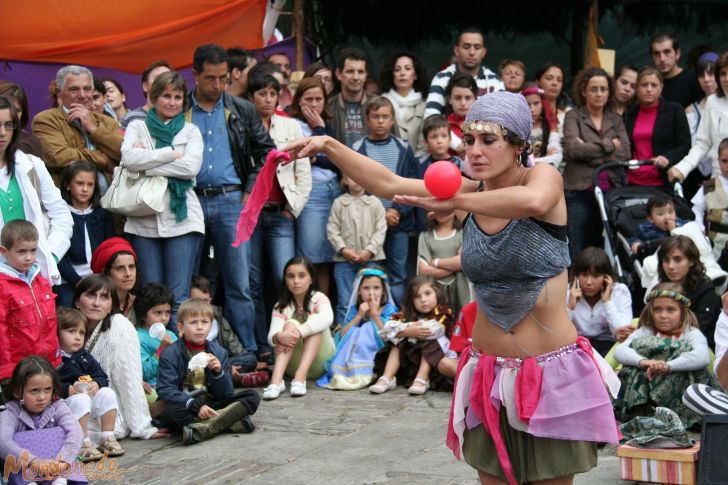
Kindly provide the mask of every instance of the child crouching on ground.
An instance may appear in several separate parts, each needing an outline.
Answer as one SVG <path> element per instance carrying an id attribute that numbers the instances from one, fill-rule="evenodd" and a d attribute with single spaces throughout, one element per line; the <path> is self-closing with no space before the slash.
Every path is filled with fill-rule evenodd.
<path id="1" fill-rule="evenodd" d="M 227 352 L 214 341 L 207 341 L 214 315 L 212 307 L 207 301 L 200 299 L 191 299 L 184 302 L 178 310 L 177 321 L 180 337 L 178 341 L 164 349 L 160 357 L 157 391 L 159 398 L 165 402 L 165 408 L 161 420 L 166 427 L 183 429 L 183 444 L 188 445 L 209 439 L 226 430 L 237 432 L 252 432 L 255 428 L 251 415 L 257 410 L 260 400 L 258 394 L 251 390 L 235 393 Z"/>
<path id="2" fill-rule="evenodd" d="M 472 337 L 473 329 L 477 315 L 477 301 L 472 301 L 465 305 L 461 310 L 455 323 L 450 340 L 450 352 L 444 357 L 440 361 L 437 367 L 438 372 L 453 380 L 455 379 L 460 358 L 463 352 L 470 349 L 472 345 Z"/>
<path id="3" fill-rule="evenodd" d="M 85 462 L 102 459 L 104 453 L 111 457 L 123 455 L 124 451 L 114 436 L 115 423 L 119 406 L 115 392 L 108 385 L 108 378 L 96 359 L 84 348 L 87 321 L 85 316 L 77 309 L 60 308 L 57 313 L 58 317 L 58 333 L 61 350 L 62 362 L 57 371 L 60 396 L 65 399 L 74 416 L 79 422 L 84 433 L 84 441 L 79 456 Z M 101 439 L 97 448 L 88 437 L 88 424 L 90 419 L 100 421 Z"/>
<path id="4" fill-rule="evenodd" d="M 433 277 L 420 275 L 410 280 L 405 293 L 403 311 L 392 316 L 379 333 L 383 339 L 389 342 L 386 348 L 379 352 L 377 360 L 387 354 L 385 367 L 382 375 L 375 384 L 369 387 L 370 392 L 379 394 L 395 388 L 397 383 L 397 374 L 407 382 L 411 384 L 407 392 L 414 395 L 424 394 L 430 387 L 430 374 L 437 380 L 436 386 L 442 388 L 452 385 L 437 370 L 442 359 L 447 355 L 454 357 L 455 353 L 449 354 L 449 337 L 454 320 L 451 309 L 447 305 L 447 298 L 444 290 Z"/>

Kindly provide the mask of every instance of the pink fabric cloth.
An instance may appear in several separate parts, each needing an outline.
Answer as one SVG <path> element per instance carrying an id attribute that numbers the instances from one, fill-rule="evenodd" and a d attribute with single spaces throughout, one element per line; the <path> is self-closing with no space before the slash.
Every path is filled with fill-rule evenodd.
<path id="1" fill-rule="evenodd" d="M 457 407 L 457 400 L 458 392 L 457 392 L 459 377 L 462 371 L 462 370 L 469 361 L 471 349 L 471 346 L 466 346 L 461 352 L 455 379 L 454 384 L 452 402 L 449 418 L 446 440 L 446 444 L 453 452 L 456 458 L 459 460 L 461 459 L 461 445 L 460 440 L 455 430 L 454 422 L 455 420 L 454 412 Z"/>
<path id="2" fill-rule="evenodd" d="M 276 174 L 276 169 L 279 161 L 290 161 L 290 153 L 276 150 L 271 150 L 268 154 L 264 165 L 258 175 L 252 191 L 239 217 L 236 228 L 236 239 L 232 244 L 233 247 L 237 247 L 242 243 L 247 241 L 251 238 L 256 226 L 260 213 L 270 194 Z"/>
<path id="3" fill-rule="evenodd" d="M 534 357 L 524 359 L 522 367 L 516 378 L 516 385 L 515 389 L 516 393 L 516 403 L 520 419 L 528 423 L 533 415 L 538 405 L 542 385 L 543 373 L 541 368 Z"/>

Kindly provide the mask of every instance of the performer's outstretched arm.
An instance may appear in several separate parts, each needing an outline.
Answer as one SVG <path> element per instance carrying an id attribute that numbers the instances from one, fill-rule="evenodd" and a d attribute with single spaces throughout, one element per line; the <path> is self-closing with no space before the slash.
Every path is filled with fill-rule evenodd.
<path id="1" fill-rule="evenodd" d="M 298 140 L 284 147 L 283 150 L 290 151 L 293 159 L 314 156 L 318 153 L 322 152 L 345 173 L 369 192 L 380 197 L 391 199 L 396 195 L 412 195 L 424 197 L 430 196 L 421 179 L 410 179 L 398 176 L 379 163 L 349 148 L 335 139 L 327 136 L 319 136 Z M 465 178 L 461 191 L 473 191 L 478 185 Z"/>

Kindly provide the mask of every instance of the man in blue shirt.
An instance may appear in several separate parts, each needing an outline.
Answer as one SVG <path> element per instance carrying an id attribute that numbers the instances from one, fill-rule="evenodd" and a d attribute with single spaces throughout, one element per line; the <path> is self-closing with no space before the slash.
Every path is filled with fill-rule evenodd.
<path id="1" fill-rule="evenodd" d="M 249 276 L 251 257 L 249 241 L 236 248 L 231 246 L 236 237 L 236 224 L 244 203 L 251 191 L 258 173 L 269 151 L 275 146 L 252 104 L 245 100 L 225 93 L 228 74 L 228 54 L 221 46 L 209 44 L 196 48 L 193 59 L 193 71 L 196 87 L 189 95 L 189 110 L 185 117 L 200 129 L 204 142 L 203 165 L 197 177 L 195 190 L 202 206 L 206 230 L 206 243 L 199 254 L 213 254 L 224 285 L 225 301 L 225 316 L 248 351 L 258 352 L 254 334 L 254 303 L 250 295 Z M 215 274 L 204 274 L 212 281 L 216 281 Z"/>

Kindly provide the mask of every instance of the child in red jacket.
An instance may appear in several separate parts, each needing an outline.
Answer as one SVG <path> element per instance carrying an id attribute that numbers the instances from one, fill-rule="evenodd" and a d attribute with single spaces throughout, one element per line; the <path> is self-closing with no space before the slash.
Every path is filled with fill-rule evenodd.
<path id="1" fill-rule="evenodd" d="M 454 379 L 456 374 L 460 355 L 465 349 L 470 347 L 472 343 L 472 332 L 477 314 L 477 302 L 473 301 L 462 307 L 450 338 L 450 349 L 458 354 L 458 358 L 443 357 L 438 365 L 438 371 L 442 374 Z"/>
<path id="2" fill-rule="evenodd" d="M 0 233 L 0 252 L 3 256 L 0 267 L 0 383 L 5 384 L 11 376 L 15 365 L 26 356 L 37 355 L 45 358 L 56 368 L 61 362 L 61 358 L 57 334 L 57 322 L 55 310 L 55 295 L 48 280 L 41 276 L 36 260 L 36 252 L 38 244 L 38 231 L 32 223 L 24 220 L 14 220 L 5 224 Z"/>

